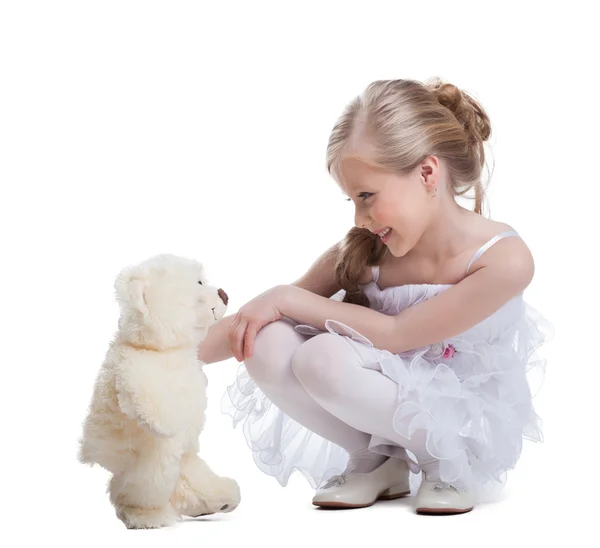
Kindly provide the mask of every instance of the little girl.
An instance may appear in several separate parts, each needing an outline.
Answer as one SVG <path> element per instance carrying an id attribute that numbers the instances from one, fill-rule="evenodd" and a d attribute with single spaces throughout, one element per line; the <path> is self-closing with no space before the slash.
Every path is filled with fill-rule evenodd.
<path id="1" fill-rule="evenodd" d="M 333 129 L 327 149 L 327 169 L 355 207 L 355 224 L 343 241 L 329 248 L 295 284 L 273 287 L 212 327 L 197 356 L 210 364 L 234 356 L 241 362 L 237 382 L 227 390 L 235 423 L 244 419 L 244 430 L 258 466 L 285 486 L 293 470 L 300 470 L 317 490 L 312 504 L 323 507 L 355 508 L 410 494 L 410 472 L 421 476 L 414 507 L 418 513 L 445 514 L 469 512 L 481 497 L 484 485 L 501 484 L 520 456 L 523 438 L 540 441 L 541 432 L 526 374 L 535 365 L 534 350 L 545 340 L 540 329 L 546 323 L 523 301 L 522 294 L 533 278 L 534 266 L 529 248 L 510 226 L 482 217 L 484 145 L 491 131 L 488 117 L 476 100 L 453 85 L 436 79 L 426 82 L 399 80 L 374 82 L 348 106 Z M 454 199 L 474 189 L 475 212 L 461 207 Z"/>

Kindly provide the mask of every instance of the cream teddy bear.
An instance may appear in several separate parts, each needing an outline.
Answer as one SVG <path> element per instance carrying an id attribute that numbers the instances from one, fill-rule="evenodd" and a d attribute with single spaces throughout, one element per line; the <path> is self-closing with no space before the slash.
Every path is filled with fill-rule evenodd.
<path id="1" fill-rule="evenodd" d="M 88 415 L 84 422 L 79 455 L 80 462 L 92 465 L 96 463 L 112 473 L 108 491 L 118 517 L 129 528 L 154 528 L 174 524 L 180 516 L 195 516 L 235 510 L 240 500 L 239 487 L 233 479 L 217 476 L 199 456 L 199 436 L 205 421 L 207 379 L 196 356 L 197 348 L 211 326 L 224 316 L 228 298 L 224 291 L 207 284 L 203 266 L 196 261 L 171 255 L 159 255 L 121 272 L 114 285 L 121 312 L 116 335 L 111 343 L 96 381 Z"/>

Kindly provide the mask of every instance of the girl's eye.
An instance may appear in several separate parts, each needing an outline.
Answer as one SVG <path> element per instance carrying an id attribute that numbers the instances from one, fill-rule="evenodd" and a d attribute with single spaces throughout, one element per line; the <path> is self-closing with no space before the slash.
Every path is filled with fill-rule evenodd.
<path id="1" fill-rule="evenodd" d="M 358 197 L 362 199 L 363 201 L 373 195 L 372 193 L 366 192 L 362 192 L 358 194 Z M 351 198 L 346 198 L 346 201 L 351 201 Z"/>
<path id="2" fill-rule="evenodd" d="M 203 285 L 203 282 L 202 281 L 198 281 L 199 284 L 202 285 Z"/>

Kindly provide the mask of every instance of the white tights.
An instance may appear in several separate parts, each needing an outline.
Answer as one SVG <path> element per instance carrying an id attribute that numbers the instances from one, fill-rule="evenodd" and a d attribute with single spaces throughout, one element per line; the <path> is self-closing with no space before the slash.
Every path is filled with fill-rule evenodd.
<path id="1" fill-rule="evenodd" d="M 429 478 L 436 479 L 439 473 L 439 463 L 425 450 L 425 432 L 417 431 L 410 440 L 401 436 L 393 429 L 392 420 L 398 404 L 398 385 L 377 371 L 361 367 L 361 358 L 342 336 L 331 334 L 321 334 L 310 338 L 294 330 L 295 323 L 286 318 L 266 325 L 256 336 L 253 356 L 245 361 L 248 373 L 267 397 L 283 412 L 305 427 L 346 450 L 350 455 L 348 469 L 360 472 L 371 472 L 388 458 L 370 451 L 368 445 L 372 435 L 383 437 L 412 452 Z"/>

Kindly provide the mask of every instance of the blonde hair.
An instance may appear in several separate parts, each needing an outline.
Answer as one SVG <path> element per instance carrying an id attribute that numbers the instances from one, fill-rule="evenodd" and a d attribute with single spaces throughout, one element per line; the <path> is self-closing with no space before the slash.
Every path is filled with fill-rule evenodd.
<path id="1" fill-rule="evenodd" d="M 333 177 L 340 178 L 339 167 L 351 139 L 359 127 L 375 150 L 370 160 L 373 166 L 391 172 L 402 174 L 410 172 L 429 155 L 434 155 L 444 160 L 449 173 L 451 189 L 455 196 L 462 196 L 474 189 L 475 212 L 482 214 L 485 191 L 481 176 L 485 162 L 484 143 L 491 135 L 490 120 L 480 104 L 472 97 L 452 84 L 434 78 L 423 83 L 413 80 L 395 80 L 375 81 L 348 105 L 332 130 L 327 147 L 327 169 Z M 366 306 L 370 305 L 368 299 L 360 289 L 359 280 L 365 266 L 381 264 L 387 253 L 387 248 L 378 237 L 366 229 L 353 227 L 336 250 L 335 271 L 337 281 L 345 292 L 344 301 Z"/>

